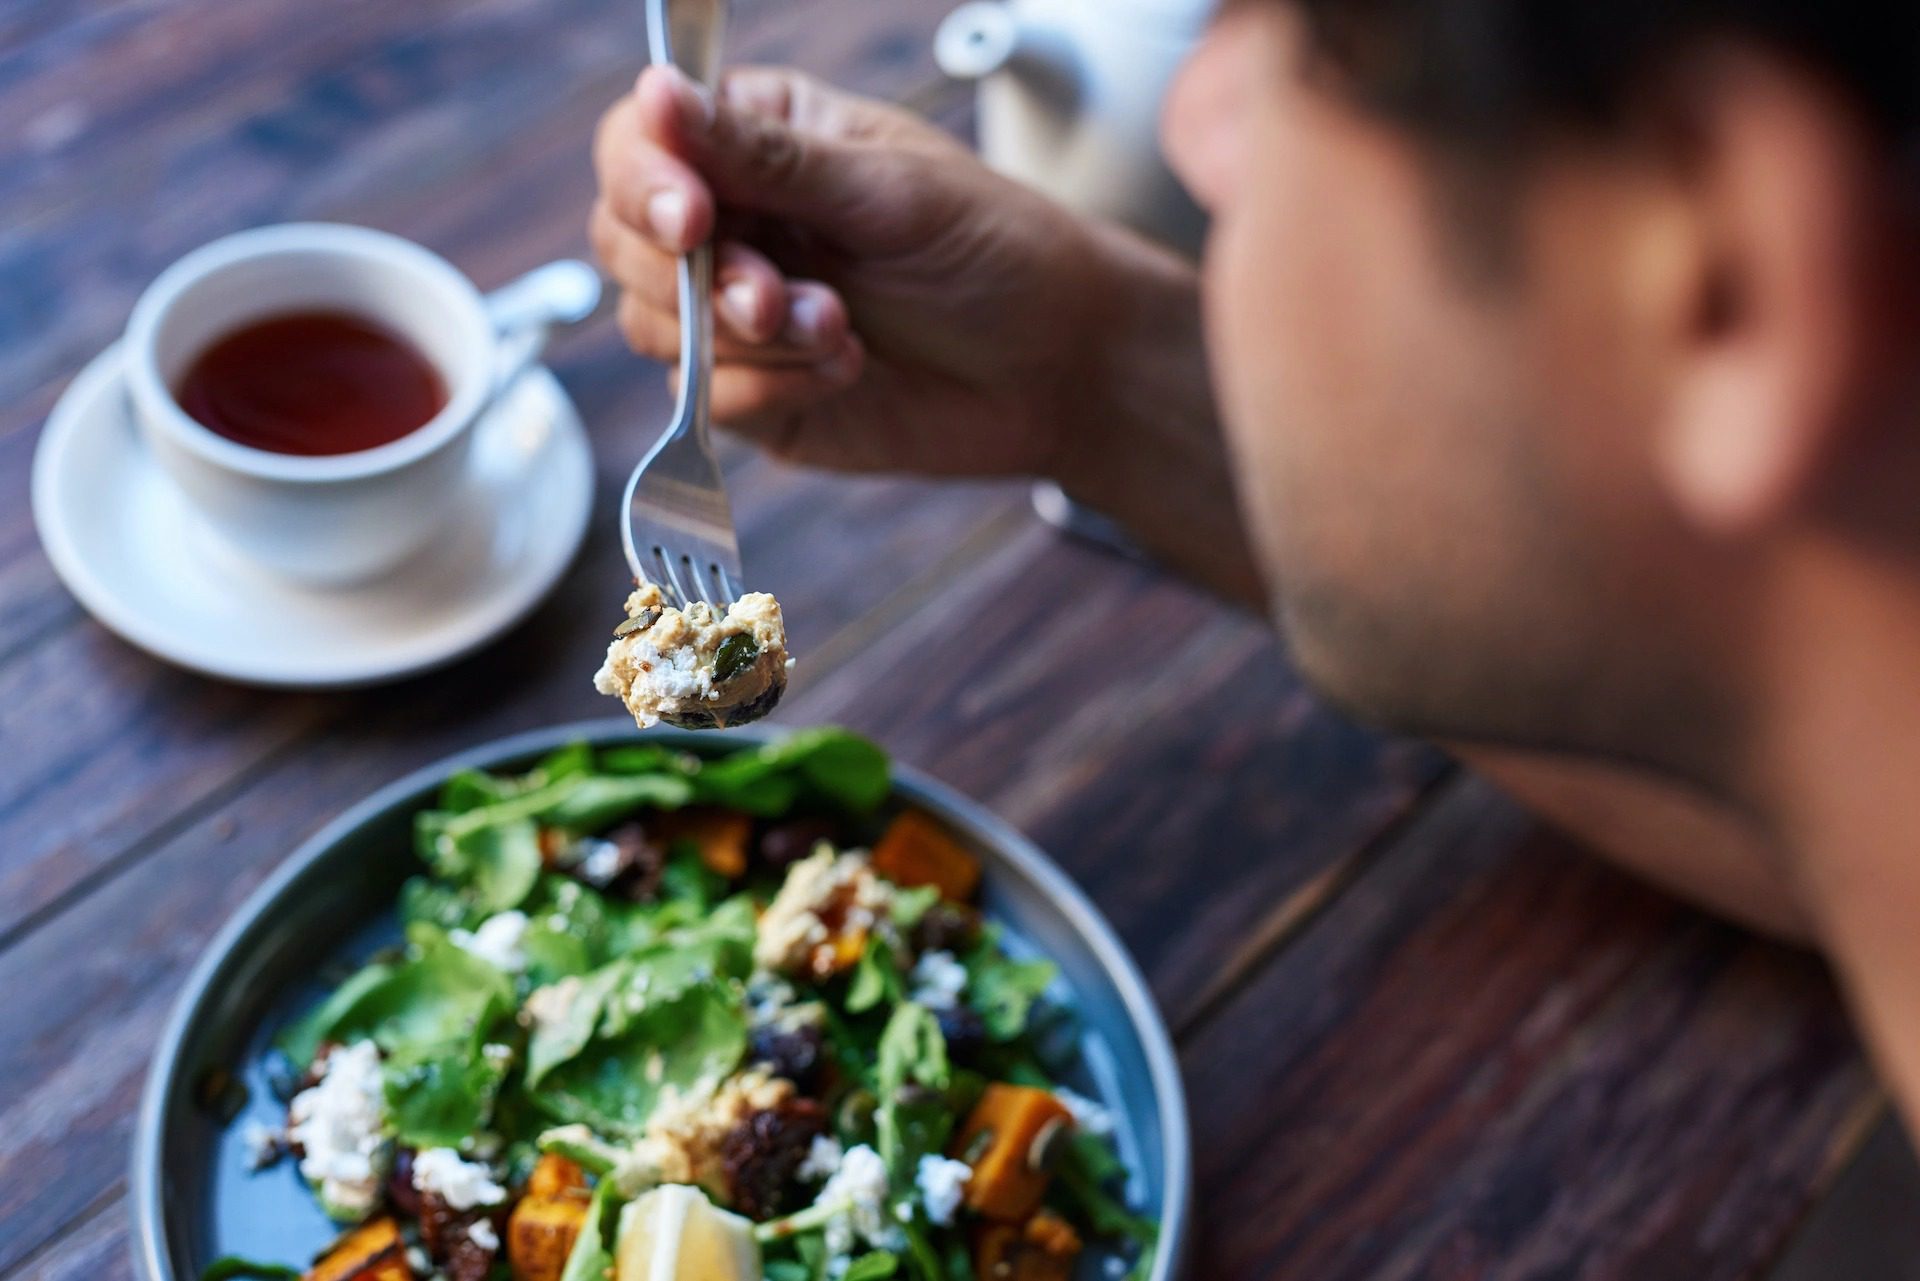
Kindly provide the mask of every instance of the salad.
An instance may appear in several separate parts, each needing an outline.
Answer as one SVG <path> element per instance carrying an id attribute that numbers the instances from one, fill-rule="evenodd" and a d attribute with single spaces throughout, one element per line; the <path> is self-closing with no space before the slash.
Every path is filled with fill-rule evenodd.
<path id="1" fill-rule="evenodd" d="M 398 897 L 406 943 L 375 957 L 275 1038 L 286 1076 L 286 1127 L 249 1135 L 259 1166 L 291 1161 L 343 1234 L 303 1275 L 315 1281 L 1061 1281 L 1075 1275 L 1147 1276 L 1155 1227 L 1123 1203 L 1124 1176 L 1106 1110 L 1061 1085 L 1079 1043 L 1070 1012 L 1049 997 L 1055 966 L 1013 953 L 975 905 L 979 861 L 926 812 L 891 809 L 887 759 L 872 743 L 828 728 L 705 760 L 656 744 L 563 748 L 518 777 L 461 772 L 417 820 L 417 852 L 425 867 Z M 222 1259 L 216 1274 L 301 1275 L 291 1267 Z"/>

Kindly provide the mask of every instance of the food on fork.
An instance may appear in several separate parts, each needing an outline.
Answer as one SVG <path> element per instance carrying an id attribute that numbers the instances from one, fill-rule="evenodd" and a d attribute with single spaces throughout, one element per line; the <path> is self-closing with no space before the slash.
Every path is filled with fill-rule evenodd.
<path id="1" fill-rule="evenodd" d="M 594 683 L 598 691 L 620 698 L 642 729 L 661 721 L 689 729 L 717 728 L 748 723 L 769 714 L 785 691 L 789 662 L 781 608 L 769 593 L 747 593 L 721 611 L 700 600 L 680 609 L 670 606 L 656 584 L 640 585 L 626 600 L 627 618 L 618 628 Z"/>

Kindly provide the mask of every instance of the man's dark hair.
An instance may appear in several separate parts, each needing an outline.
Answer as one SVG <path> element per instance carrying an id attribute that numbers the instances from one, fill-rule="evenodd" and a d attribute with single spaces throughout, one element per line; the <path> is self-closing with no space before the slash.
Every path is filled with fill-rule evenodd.
<path id="1" fill-rule="evenodd" d="M 1920 165 L 1920 8 L 1910 0 L 1295 0 L 1309 19 L 1316 55 L 1334 68 L 1362 101 L 1450 146 L 1493 159 L 1543 130 L 1604 132 L 1618 125 L 1646 87 L 1656 83 L 1675 58 L 1701 43 L 1726 37 L 1756 43 L 1802 62 L 1854 100 L 1868 124 Z"/>

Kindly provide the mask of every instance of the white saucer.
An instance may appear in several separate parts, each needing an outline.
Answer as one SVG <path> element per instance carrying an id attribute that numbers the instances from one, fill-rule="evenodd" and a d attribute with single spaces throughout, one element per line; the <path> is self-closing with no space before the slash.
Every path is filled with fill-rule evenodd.
<path id="1" fill-rule="evenodd" d="M 522 619 L 563 574 L 583 538 L 592 502 L 592 460 L 583 424 L 557 380 L 543 366 L 531 369 L 475 427 L 471 495 L 449 526 L 421 553 L 381 580 L 348 588 L 311 588 L 280 579 L 218 543 L 147 451 L 129 417 L 117 343 L 86 366 L 57 403 L 38 442 L 32 477 L 33 511 L 42 543 L 56 571 L 83 606 L 121 637 L 163 659 L 212 676 L 265 686 L 312 688 L 370 684 L 416 674 L 471 652 Z"/>

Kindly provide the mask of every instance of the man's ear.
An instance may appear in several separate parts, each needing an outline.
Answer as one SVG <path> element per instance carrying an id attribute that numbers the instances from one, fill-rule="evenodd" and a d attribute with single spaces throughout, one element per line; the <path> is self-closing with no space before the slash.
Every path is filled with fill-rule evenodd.
<path id="1" fill-rule="evenodd" d="M 1736 536 L 1785 517 L 1815 495 L 1865 411 L 1887 345 L 1885 288 L 1875 271 L 1906 256 L 1888 241 L 1895 233 L 1887 163 L 1863 122 L 1813 74 L 1779 57 L 1747 51 L 1698 54 L 1676 70 L 1677 108 L 1684 114 L 1686 199 L 1702 239 L 1678 332 L 1670 395 L 1654 431 L 1655 467 L 1682 515 L 1712 533 Z"/>

